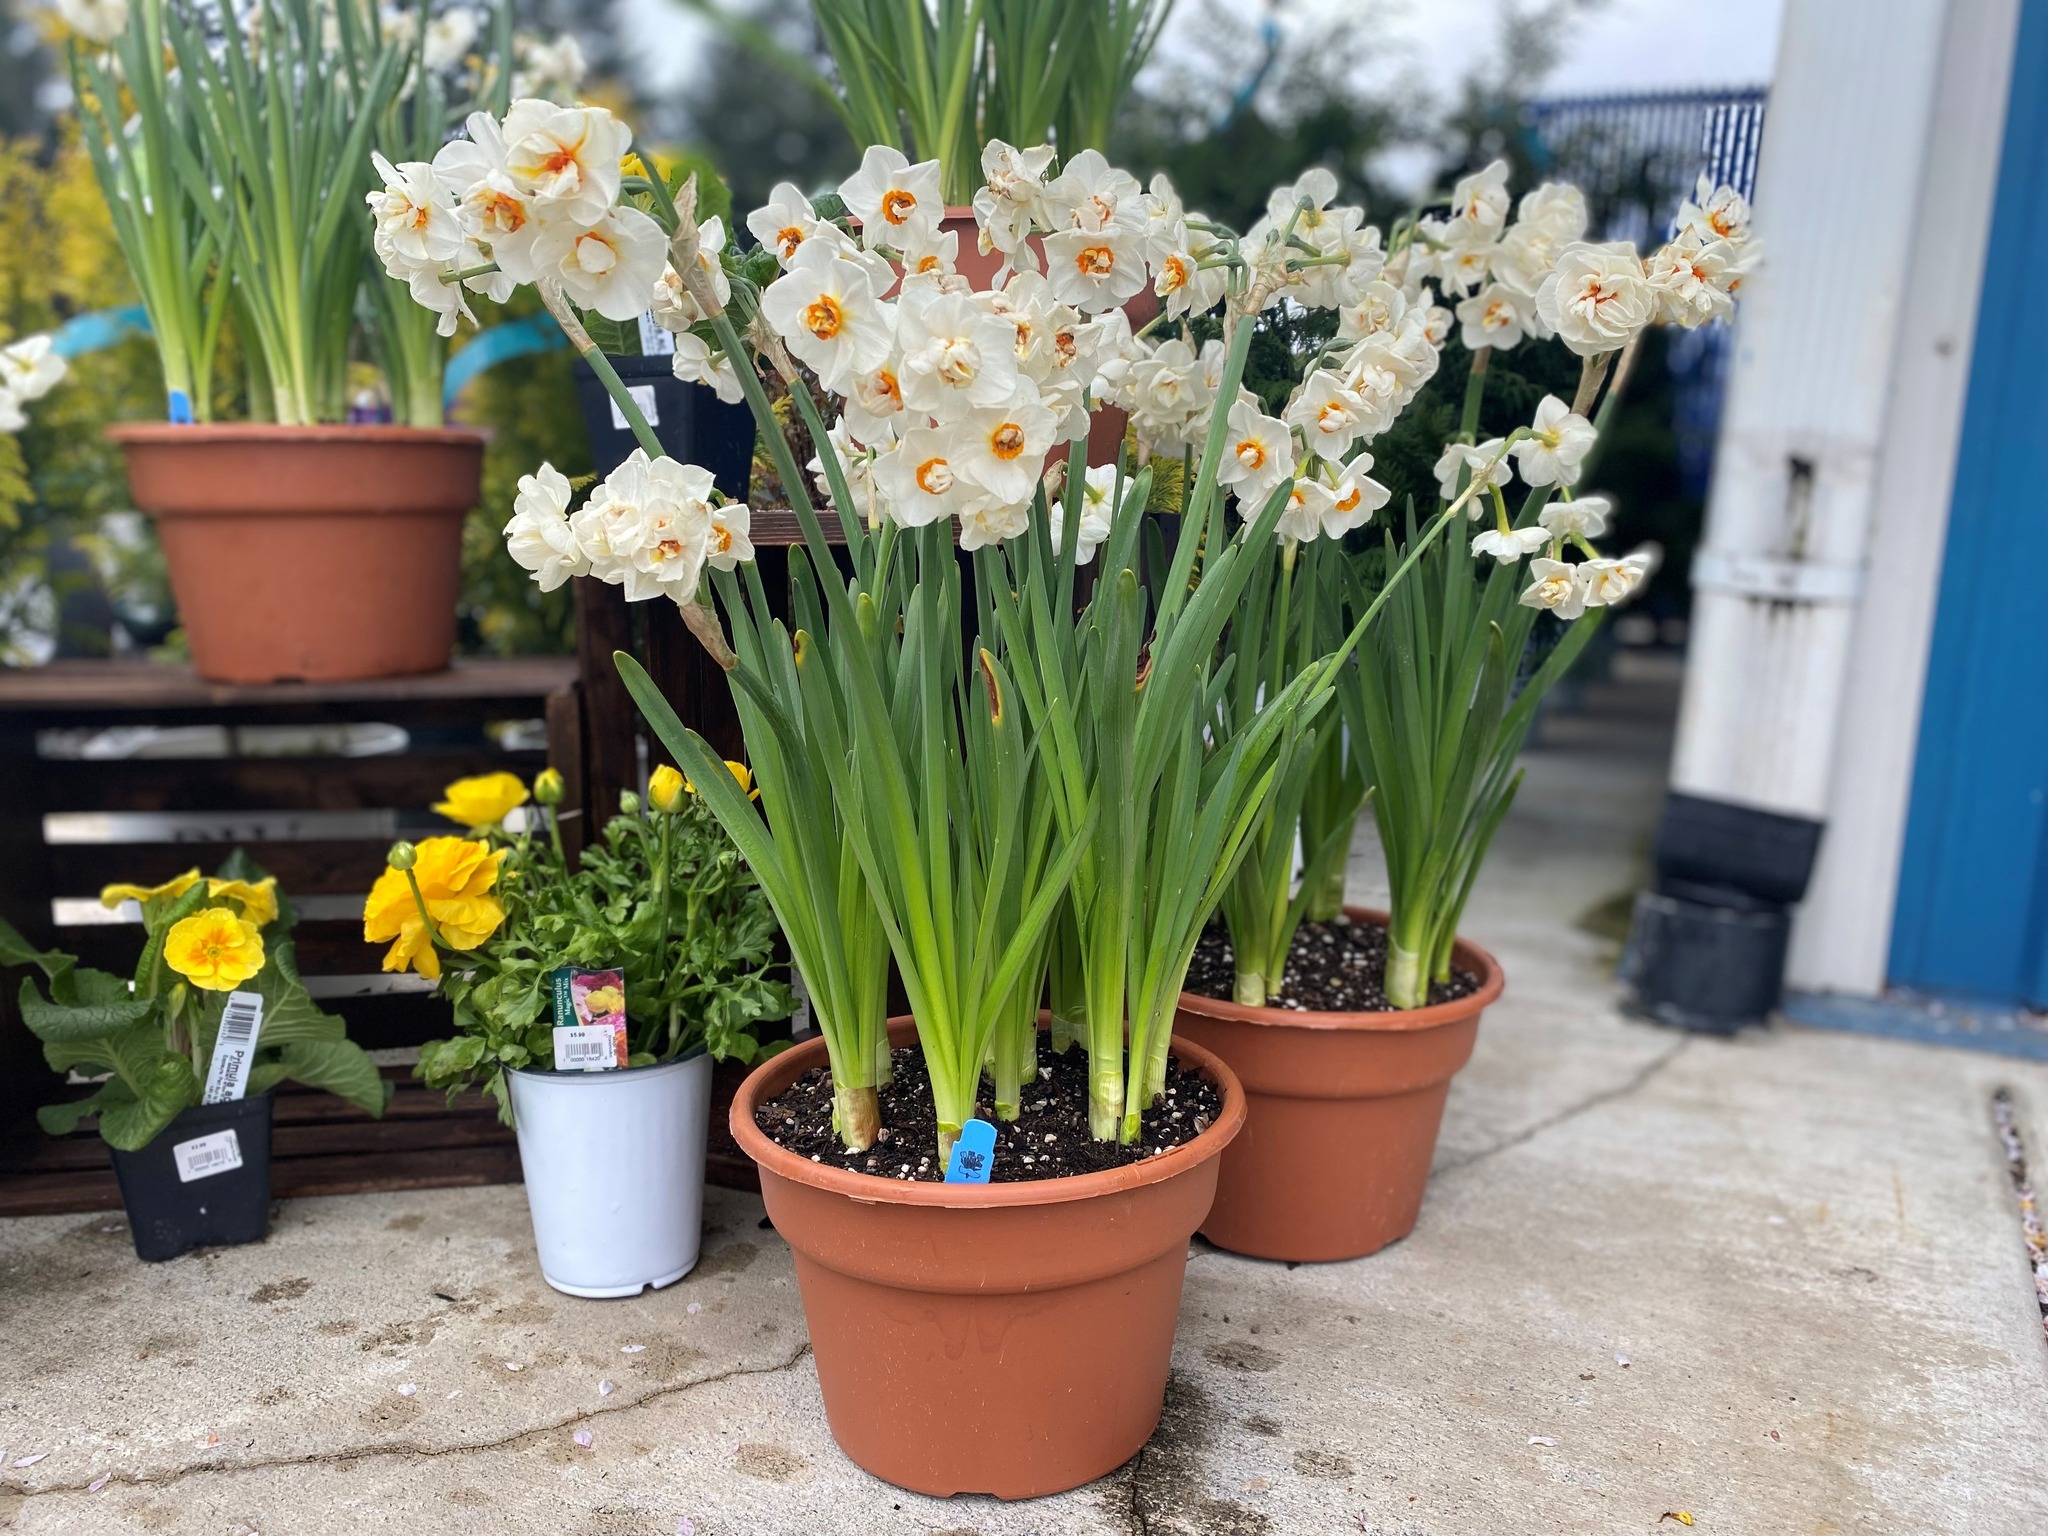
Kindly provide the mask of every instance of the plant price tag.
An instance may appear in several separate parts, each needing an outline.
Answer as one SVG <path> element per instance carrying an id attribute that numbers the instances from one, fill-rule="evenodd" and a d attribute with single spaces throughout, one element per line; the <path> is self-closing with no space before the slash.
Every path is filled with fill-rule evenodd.
<path id="1" fill-rule="evenodd" d="M 629 1056 L 623 970 L 595 970 L 563 965 L 550 972 L 555 1070 L 601 1071 L 626 1066 Z"/>
<path id="2" fill-rule="evenodd" d="M 553 1033 L 555 1069 L 559 1071 L 600 1071 L 617 1068 L 617 1034 L 611 1026 L 600 1025 L 554 1028 Z"/>
<path id="3" fill-rule="evenodd" d="M 176 1144 L 172 1149 L 172 1156 L 181 1182 L 187 1183 L 240 1168 L 243 1164 L 237 1134 L 232 1128 Z"/>
<path id="4" fill-rule="evenodd" d="M 256 992 L 235 991 L 227 997 L 215 1043 L 202 1103 L 215 1104 L 242 1100 L 246 1095 L 257 1039 L 263 1020 L 264 998 Z"/>
<path id="5" fill-rule="evenodd" d="M 627 386 L 627 392 L 639 409 L 650 427 L 659 425 L 655 386 L 651 384 L 636 384 Z M 630 430 L 630 425 L 620 408 L 616 400 L 608 400 L 614 429 L 621 431 Z"/>
<path id="6" fill-rule="evenodd" d="M 641 312 L 637 324 L 642 356 L 671 355 L 675 352 L 675 339 L 673 334 L 655 320 L 651 310 Z"/>

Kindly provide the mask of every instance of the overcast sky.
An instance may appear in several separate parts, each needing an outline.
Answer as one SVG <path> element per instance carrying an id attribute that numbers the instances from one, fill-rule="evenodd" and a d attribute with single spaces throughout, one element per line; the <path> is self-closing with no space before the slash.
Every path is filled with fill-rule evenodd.
<path id="1" fill-rule="evenodd" d="M 1771 75 L 1783 0 L 1599 0 L 1570 25 L 1562 64 L 1545 88 L 1552 95 L 1767 82 Z M 1474 49 L 1489 51 L 1497 37 L 1502 0 L 1278 0 L 1277 15 L 1292 36 L 1331 26 L 1372 27 L 1385 41 L 1373 49 L 1440 96 L 1450 96 L 1475 62 Z M 684 13 L 677 0 L 619 0 L 634 27 L 663 42 L 647 50 L 649 86 L 659 89 L 686 83 L 695 69 L 703 23 Z M 1180 0 L 1165 46 L 1173 46 L 1173 33 L 1198 22 L 1200 0 Z M 1225 0 L 1234 9 L 1253 17 L 1267 10 L 1266 0 Z"/>

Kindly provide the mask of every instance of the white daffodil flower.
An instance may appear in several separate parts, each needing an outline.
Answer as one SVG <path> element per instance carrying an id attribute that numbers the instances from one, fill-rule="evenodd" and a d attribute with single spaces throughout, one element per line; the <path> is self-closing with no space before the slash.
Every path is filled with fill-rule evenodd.
<path id="1" fill-rule="evenodd" d="M 809 240 L 800 247 L 787 272 L 762 292 L 761 313 L 798 359 L 813 368 L 826 388 L 843 394 L 855 376 L 881 366 L 893 347 L 893 314 L 880 300 L 867 267 L 841 254 L 829 241 Z"/>
<path id="2" fill-rule="evenodd" d="M 1470 294 L 1486 284 L 1493 260 L 1500 250 L 1499 242 L 1491 241 L 1452 247 L 1438 254 L 1437 267 L 1446 291 L 1462 296 Z"/>
<path id="3" fill-rule="evenodd" d="M 1377 511 L 1391 499 L 1391 491 L 1368 474 L 1374 465 L 1373 454 L 1362 451 L 1345 464 L 1337 476 L 1333 488 L 1333 504 L 1325 519 L 1325 527 L 1331 537 L 1336 537 L 1368 522 Z"/>
<path id="4" fill-rule="evenodd" d="M 1504 229 L 1511 201 L 1507 186 L 1509 168 L 1505 159 L 1495 159 L 1485 167 L 1460 179 L 1454 187 L 1450 202 L 1451 209 L 1449 241 L 1459 246 L 1477 243 L 1491 244 Z"/>
<path id="5" fill-rule="evenodd" d="M 1087 314 L 1099 314 L 1122 305 L 1144 288 L 1147 280 L 1143 225 L 1134 221 L 1112 221 L 1096 228 L 1067 228 L 1049 234 L 1044 241 L 1048 282 L 1055 298 Z"/>
<path id="6" fill-rule="evenodd" d="M 935 237 L 944 214 L 939 162 L 935 159 L 912 165 L 899 149 L 874 144 L 867 149 L 858 172 L 841 183 L 838 190 L 847 207 L 861 223 L 861 243 L 868 248 L 885 245 L 900 250 L 908 239 L 928 241 Z"/>
<path id="7" fill-rule="evenodd" d="M 1582 615 L 1586 606 L 1574 565 L 1538 556 L 1530 562 L 1531 584 L 1519 597 L 1522 606 L 1549 610 L 1562 620 L 1574 620 Z"/>
<path id="8" fill-rule="evenodd" d="M 1202 268 L 1199 257 L 1189 248 L 1175 248 L 1167 251 L 1151 264 L 1157 269 L 1153 292 L 1164 301 L 1168 317 L 1176 319 L 1189 314 L 1206 314 L 1224 297 L 1227 274 L 1222 267 Z"/>
<path id="9" fill-rule="evenodd" d="M 553 592 L 572 577 L 590 574 L 590 562 L 571 528 L 566 513 L 571 497 L 570 483 L 552 464 L 543 463 L 536 472 L 520 477 L 513 515 L 502 531 L 508 552 L 517 564 L 531 572 L 541 592 Z"/>
<path id="10" fill-rule="evenodd" d="M 688 331 L 675 336 L 672 372 L 677 379 L 709 386 L 721 401 L 728 404 L 737 404 L 744 400 L 744 390 L 731 362 L 722 352 L 716 352 L 701 338 Z"/>
<path id="11" fill-rule="evenodd" d="M 984 148 L 981 160 L 985 183 L 972 200 L 982 249 L 1002 252 L 1009 266 L 1035 272 L 1038 263 L 1028 241 L 1034 226 L 1051 224 L 1044 200 L 1046 174 L 1054 159 L 1054 149 L 1047 144 L 1021 151 L 1000 140 L 991 140 Z"/>
<path id="12" fill-rule="evenodd" d="M 1577 482 L 1583 460 L 1597 442 L 1598 434 L 1592 424 L 1556 396 L 1545 396 L 1537 408 L 1531 430 L 1532 435 L 1517 442 L 1511 450 L 1521 481 L 1532 487 L 1555 485 L 1571 486 Z"/>
<path id="13" fill-rule="evenodd" d="M 543 225 L 535 197 L 514 178 L 506 163 L 506 146 L 498 123 L 486 112 L 471 113 L 465 124 L 466 136 L 443 145 L 432 162 L 439 186 L 454 199 L 462 233 L 488 250 L 490 259 L 517 283 L 534 282 L 540 273 L 531 251 Z"/>
<path id="14" fill-rule="evenodd" d="M 891 518 L 902 527 L 923 527 L 952 515 L 977 492 L 957 471 L 953 462 L 955 434 L 932 427 L 914 427 L 905 432 L 895 450 L 878 458 L 874 472 Z"/>
<path id="15" fill-rule="evenodd" d="M 21 431 L 27 426 L 28 419 L 20 401 L 6 390 L 0 388 L 0 433 L 9 433 Z"/>
<path id="16" fill-rule="evenodd" d="M 970 410 L 952 431 L 954 470 L 1004 503 L 1029 502 L 1045 457 L 1054 440 L 1058 420 L 1040 401 L 1035 390 L 1025 385 L 1005 406 Z"/>
<path id="17" fill-rule="evenodd" d="M 573 34 L 562 33 L 550 42 L 515 35 L 514 46 L 515 66 L 511 81 L 511 94 L 516 98 L 572 99 L 577 96 L 588 71 L 587 60 Z"/>
<path id="18" fill-rule="evenodd" d="M 1155 174 L 1140 201 L 1145 215 L 1145 255 L 1148 265 L 1156 269 L 1170 253 L 1185 250 L 1189 242 L 1185 209 L 1169 178 L 1161 171 Z"/>
<path id="19" fill-rule="evenodd" d="M 1246 518 L 1256 517 L 1276 489 L 1293 478 L 1295 469 L 1292 437 L 1286 422 L 1264 415 L 1254 403 L 1241 399 L 1229 409 L 1224 451 L 1218 474 L 1219 483 L 1235 490 Z"/>
<path id="20" fill-rule="evenodd" d="M 1461 340 L 1468 351 L 1476 351 L 1483 347 L 1507 351 L 1518 345 L 1526 333 L 1527 316 L 1533 305 L 1504 284 L 1496 282 L 1487 285 L 1472 297 L 1462 300 L 1455 309 L 1461 328 Z"/>
<path id="21" fill-rule="evenodd" d="M 656 323 L 669 331 L 680 334 L 708 319 L 696 297 L 670 262 L 664 261 L 660 276 L 656 281 L 649 307 Z M 731 297 L 730 281 L 719 258 L 727 239 L 722 219 L 714 215 L 699 226 L 699 272 L 706 278 L 720 307 L 729 304 Z"/>
<path id="22" fill-rule="evenodd" d="M 65 358 L 55 351 L 53 339 L 49 334 L 41 333 L 25 337 L 0 348 L 0 390 L 18 403 L 30 402 L 41 398 L 66 376 L 68 365 Z"/>
<path id="23" fill-rule="evenodd" d="M 886 439 L 881 451 L 853 431 L 848 420 L 843 417 L 827 433 L 856 506 L 851 509 L 866 520 L 882 510 L 886 497 L 875 476 L 877 462 L 894 452 L 894 437 Z M 825 474 L 822 453 L 813 456 L 805 467 L 812 474 L 818 493 L 829 502 L 834 500 L 829 479 Z"/>
<path id="24" fill-rule="evenodd" d="M 1655 556 L 1648 551 L 1636 551 L 1617 560 L 1600 558 L 1583 561 L 1576 568 L 1578 588 L 1585 606 L 1589 608 L 1618 605 L 1628 599 L 1647 579 L 1656 562 Z"/>
<path id="25" fill-rule="evenodd" d="M 975 497 L 962 506 L 958 514 L 960 527 L 959 546 L 964 552 L 993 545 L 1022 534 L 1029 529 L 1029 503 L 1008 503 L 997 497 L 984 495 Z"/>
<path id="26" fill-rule="evenodd" d="M 1333 461 L 1340 460 L 1366 429 L 1373 416 L 1364 397 L 1346 386 L 1344 376 L 1329 369 L 1316 369 L 1283 413 L 1286 423 L 1300 431 L 1309 452 Z"/>
<path id="27" fill-rule="evenodd" d="M 1351 303 L 1339 307 L 1337 341 L 1351 344 L 1382 333 L 1396 332 L 1410 305 L 1400 288 L 1382 277 L 1361 288 Z"/>
<path id="28" fill-rule="evenodd" d="M 1734 293 L 1747 272 L 1752 253 L 1724 239 L 1702 244 L 1689 232 L 1657 251 L 1646 263 L 1647 280 L 1658 298 L 1657 319 L 1689 329 L 1733 315 Z"/>
<path id="29" fill-rule="evenodd" d="M 1492 555 L 1501 565 L 1513 564 L 1543 548 L 1550 542 L 1550 535 L 1541 526 L 1503 531 L 1497 528 L 1483 531 L 1474 537 L 1471 548 L 1474 555 Z"/>
<path id="30" fill-rule="evenodd" d="M 918 234 L 911 236 L 901 248 L 903 278 L 899 297 L 907 297 L 918 292 L 972 294 L 972 285 L 957 273 L 959 234 L 958 230 L 942 230 L 928 237 Z"/>
<path id="31" fill-rule="evenodd" d="M 946 422 L 957 420 L 972 408 L 1001 406 L 1017 394 L 1019 379 L 1013 326 L 982 308 L 972 296 L 926 293 L 907 294 L 897 305 L 897 342 L 902 358 L 900 376 L 903 406 Z"/>
<path id="32" fill-rule="evenodd" d="M 894 438 L 899 430 L 913 424 L 925 425 L 924 417 L 913 418 L 905 405 L 901 381 L 902 363 L 901 355 L 893 352 L 879 367 L 855 376 L 850 393 L 844 397 L 843 423 L 861 443 L 878 444 Z"/>
<path id="33" fill-rule="evenodd" d="M 817 218 L 809 200 L 795 184 L 784 181 L 773 186 L 767 203 L 746 216 L 747 228 L 761 245 L 773 251 L 785 271 L 800 246 L 816 232 L 822 222 Z"/>
<path id="34" fill-rule="evenodd" d="M 590 564 L 589 574 L 621 586 L 629 603 L 665 595 L 682 604 L 694 597 L 709 548 L 713 479 L 708 470 L 666 458 L 652 460 L 638 447 L 594 492 L 569 523 Z"/>
<path id="35" fill-rule="evenodd" d="M 466 302 L 464 285 L 443 280 L 452 267 L 451 263 L 448 267 L 419 267 L 406 279 L 409 292 L 414 302 L 438 315 L 436 334 L 444 338 L 455 336 L 460 319 L 468 319 L 473 326 L 478 321 Z"/>
<path id="36" fill-rule="evenodd" d="M 756 553 L 750 539 L 751 509 L 744 503 L 729 502 L 708 507 L 709 526 L 706 532 L 706 562 L 717 570 L 731 571 L 742 563 L 751 563 Z"/>
<path id="37" fill-rule="evenodd" d="M 1148 221 L 1143 188 L 1134 176 L 1111 165 L 1100 151 L 1091 148 L 1080 151 L 1066 162 L 1060 174 L 1044 188 L 1041 198 L 1049 228 L 1099 233 L 1114 229 L 1126 230 L 1137 236 L 1140 261 Z"/>
<path id="38" fill-rule="evenodd" d="M 1086 469 L 1082 490 L 1080 514 L 1076 534 L 1075 563 L 1084 566 L 1090 564 L 1097 550 L 1110 536 L 1119 507 L 1113 504 L 1119 472 L 1114 464 Z M 1049 535 L 1055 553 L 1063 548 L 1065 502 L 1061 496 L 1049 499 Z M 1131 482 L 1124 480 L 1124 490 L 1127 501 Z"/>
<path id="39" fill-rule="evenodd" d="M 544 219 L 558 217 L 584 228 L 595 224 L 618 200 L 622 175 L 620 162 L 631 144 L 631 130 L 604 107 L 562 107 L 543 100 L 523 99 L 512 102 L 501 127 L 506 169 L 517 187 L 531 197 Z"/>
<path id="40" fill-rule="evenodd" d="M 1578 537 L 1589 540 L 1599 537 L 1605 532 L 1612 507 L 1610 498 L 1600 495 L 1586 495 L 1567 502 L 1553 501 L 1545 505 L 1538 517 L 1541 526 L 1556 538 Z"/>
<path id="41" fill-rule="evenodd" d="M 455 198 L 441 182 L 432 164 L 412 161 L 396 167 L 380 153 L 372 152 L 372 161 L 384 185 L 366 194 L 375 222 L 372 245 L 390 276 L 404 281 L 423 265 L 441 268 L 460 256 L 466 237 L 456 211 Z"/>
<path id="42" fill-rule="evenodd" d="M 1303 543 L 1312 541 L 1324 533 L 1326 516 L 1334 511 L 1335 497 L 1331 488 L 1314 479 L 1298 478 L 1294 482 L 1276 530 L 1277 537 Z"/>
<path id="43" fill-rule="evenodd" d="M 1719 239 L 1742 245 L 1749 238 L 1751 210 L 1748 203 L 1731 185 L 1716 186 L 1705 172 L 1698 181 L 1694 197 L 1681 205 L 1676 221 L 1679 232 L 1705 245 Z"/>
<path id="44" fill-rule="evenodd" d="M 654 219 L 629 205 L 609 208 L 592 225 L 582 228 L 560 225 L 545 229 L 534 248 L 535 261 L 545 271 L 559 279 L 567 296 L 577 304 L 617 321 L 632 321 L 650 307 L 666 263 L 668 239 Z"/>
<path id="45" fill-rule="evenodd" d="M 1582 239 L 1588 224 L 1588 210 L 1583 194 L 1577 187 L 1564 183 L 1544 183 L 1524 194 L 1517 208 L 1517 227 L 1540 232 L 1555 240 L 1559 246 Z"/>
<path id="46" fill-rule="evenodd" d="M 476 11 L 458 5 L 443 11 L 428 20 L 423 43 L 422 63 L 427 70 L 439 72 L 461 62 L 469 52 L 479 33 L 480 23 Z"/>
<path id="47" fill-rule="evenodd" d="M 1501 437 L 1476 445 L 1448 443 L 1434 468 L 1444 502 L 1455 500 L 1461 489 L 1460 480 L 1466 475 L 1483 486 L 1467 504 L 1467 516 L 1475 519 L 1483 514 L 1488 501 L 1488 489 L 1495 487 L 1504 488 L 1513 482 L 1513 468 L 1505 456 L 1494 462 L 1505 442 Z"/>
<path id="48" fill-rule="evenodd" d="M 103 46 L 112 44 L 127 29 L 130 13 L 129 0 L 55 0 L 54 9 L 61 20 L 72 30 L 89 41 Z"/>
<path id="49" fill-rule="evenodd" d="M 1581 242 L 1567 246 L 1537 292 L 1536 309 L 1544 324 L 1577 355 L 1589 356 L 1621 349 L 1655 318 L 1658 297 L 1644 274 L 1643 265 L 1632 243 L 1592 244 Z"/>

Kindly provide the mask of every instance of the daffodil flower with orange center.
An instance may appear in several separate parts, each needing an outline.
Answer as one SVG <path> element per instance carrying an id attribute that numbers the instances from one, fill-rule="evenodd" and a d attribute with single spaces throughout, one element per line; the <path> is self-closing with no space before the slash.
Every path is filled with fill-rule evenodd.
<path id="1" fill-rule="evenodd" d="M 209 907 L 180 920 L 166 933 L 162 954 L 167 966 L 202 990 L 229 992 L 262 970 L 265 958 L 264 944 L 256 924 L 229 907 Z"/>
<path id="2" fill-rule="evenodd" d="M 1058 428 L 1057 419 L 1038 397 L 1035 388 L 1020 389 L 1017 400 L 1007 407 L 972 410 L 960 421 L 956 472 L 1006 505 L 1030 501 L 1045 455 L 1051 447 Z"/>

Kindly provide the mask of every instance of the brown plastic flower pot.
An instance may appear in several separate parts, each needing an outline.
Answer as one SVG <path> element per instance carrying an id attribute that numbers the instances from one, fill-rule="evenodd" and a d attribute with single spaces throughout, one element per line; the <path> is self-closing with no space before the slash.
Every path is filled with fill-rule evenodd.
<path id="1" fill-rule="evenodd" d="M 154 519 L 195 668 L 205 679 L 231 683 L 364 679 L 434 671 L 447 666 L 454 641 L 463 518 L 479 499 L 485 434 L 474 430 L 374 426 L 182 425 L 120 424 L 107 433 L 126 453 L 132 497 Z"/>
<path id="2" fill-rule="evenodd" d="M 1237 1073 L 1249 1101 L 1245 1130 L 1222 1160 L 1217 1195 L 1201 1234 L 1219 1247 L 1251 1256 L 1293 1262 L 1338 1260 L 1366 1256 L 1407 1235 L 1417 1222 L 1451 1079 L 1472 1053 L 1481 1014 L 1501 994 L 1505 974 L 1492 955 L 1461 940 L 1454 947 L 1453 966 L 1479 975 L 1478 991 L 1451 1002 L 1413 1010 L 1333 1013 L 1254 1007 L 1182 992 L 1174 1039 L 1206 1047 Z M 1347 906 L 1353 921 L 1384 924 L 1386 913 Z"/>
<path id="3" fill-rule="evenodd" d="M 1190 1237 L 1210 1208 L 1220 1155 L 1244 1123 L 1245 1100 L 1235 1076 L 1207 1050 L 1174 1042 L 1175 1055 L 1222 1089 L 1222 1115 L 1192 1142 L 1129 1167 L 1054 1180 L 976 1185 L 909 1183 L 823 1166 L 776 1145 L 756 1126 L 755 1109 L 826 1058 L 823 1040 L 813 1040 L 766 1061 L 747 1078 L 732 1106 L 735 1141 L 758 1163 L 767 1211 L 792 1250 L 829 1426 L 851 1460 L 891 1484 L 936 1497 L 972 1491 L 1015 1500 L 1071 1489 L 1115 1470 L 1146 1444 L 1161 1413 Z M 916 1039 L 907 1021 L 890 1030 L 897 1045 Z"/>

